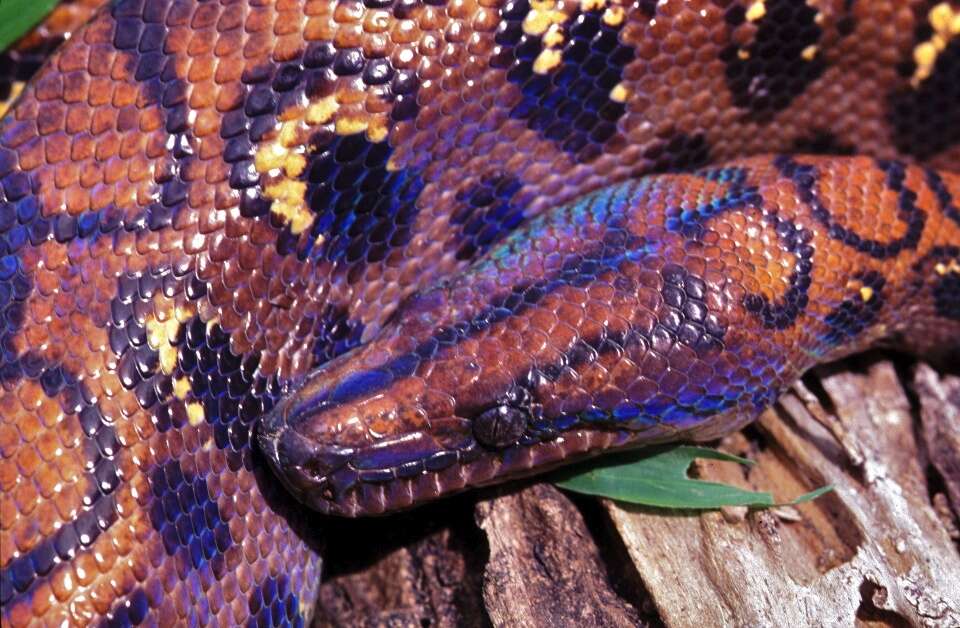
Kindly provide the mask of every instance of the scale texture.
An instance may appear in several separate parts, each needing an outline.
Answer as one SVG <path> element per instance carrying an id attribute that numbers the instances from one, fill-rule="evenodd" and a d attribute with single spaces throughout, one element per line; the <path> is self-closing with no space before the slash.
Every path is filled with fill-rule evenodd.
<path id="1" fill-rule="evenodd" d="M 119 0 L 104 7 L 50 57 L 0 123 L 0 616 L 5 625 L 298 625 L 310 620 L 319 581 L 323 518 L 297 503 L 277 478 L 315 508 L 346 514 L 377 512 L 632 442 L 708 436 L 738 427 L 807 367 L 885 339 L 956 359 L 960 303 L 960 212 L 960 40 L 960 7 L 950 2 L 819 0 L 684 1 L 542 0 Z"/>

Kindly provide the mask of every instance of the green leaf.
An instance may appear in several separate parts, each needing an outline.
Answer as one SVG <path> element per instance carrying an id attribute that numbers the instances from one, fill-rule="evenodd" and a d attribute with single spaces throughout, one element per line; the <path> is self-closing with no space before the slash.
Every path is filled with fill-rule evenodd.
<path id="1" fill-rule="evenodd" d="M 58 0 L 0 0 L 0 52 L 5 50 L 38 23 L 58 4 Z"/>
<path id="2" fill-rule="evenodd" d="M 829 484 L 802 495 L 784 505 L 793 505 L 810 501 L 834 490 L 833 484 Z"/>
<path id="3" fill-rule="evenodd" d="M 625 502 L 650 506 L 679 509 L 715 509 L 725 506 L 745 506 L 766 508 L 779 505 L 770 493 L 752 491 L 725 484 L 690 478 L 687 473 L 693 461 L 698 458 L 752 464 L 752 461 L 706 448 L 687 446 L 671 446 L 654 448 L 607 458 L 599 463 L 565 472 L 555 484 L 566 490 L 609 498 Z M 813 499 L 831 490 L 833 486 L 825 486 L 787 503 L 794 504 Z"/>

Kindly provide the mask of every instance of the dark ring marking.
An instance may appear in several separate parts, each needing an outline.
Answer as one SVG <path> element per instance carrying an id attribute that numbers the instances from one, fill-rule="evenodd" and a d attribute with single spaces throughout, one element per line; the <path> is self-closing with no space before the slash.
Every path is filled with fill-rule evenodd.
<path id="1" fill-rule="evenodd" d="M 179 460 L 171 460 L 152 468 L 148 477 L 153 496 L 149 514 L 151 524 L 163 540 L 164 548 L 168 556 L 173 556 L 182 551 L 185 555 L 187 565 L 196 571 L 209 562 L 214 576 L 221 579 L 228 568 L 223 554 L 232 546 L 233 541 L 226 519 L 221 514 L 215 497 L 211 497 L 205 478 L 185 473 Z"/>
<path id="2" fill-rule="evenodd" d="M 885 303 L 883 293 L 886 280 L 881 274 L 874 271 L 855 273 L 854 278 L 860 281 L 861 285 L 870 292 L 843 301 L 837 306 L 825 317 L 824 321 L 827 327 L 827 331 L 821 335 L 822 340 L 832 347 L 849 341 L 861 333 L 876 321 Z"/>
<path id="3" fill-rule="evenodd" d="M 886 185 L 898 193 L 898 216 L 907 226 L 906 234 L 886 243 L 864 237 L 834 221 L 830 211 L 822 204 L 816 191 L 819 175 L 815 166 L 797 163 L 791 156 L 782 155 L 775 158 L 773 164 L 780 170 L 781 174 L 794 182 L 799 199 L 810 207 L 812 216 L 826 228 L 826 233 L 830 238 L 843 243 L 859 252 L 880 260 L 894 257 L 904 250 L 915 249 L 922 235 L 926 220 L 926 213 L 916 206 L 917 193 L 904 185 L 905 165 L 897 161 L 877 160 L 877 166 L 887 174 Z"/>
<path id="4" fill-rule="evenodd" d="M 931 282 L 931 273 L 935 271 L 937 262 L 960 263 L 960 247 L 950 245 L 934 247 L 931 251 L 912 266 L 914 276 L 912 287 L 915 293 L 921 293 L 929 284 L 934 307 L 937 315 L 949 320 L 960 321 L 960 274 L 954 270 L 949 270 L 941 275 L 938 271 Z"/>
<path id="5" fill-rule="evenodd" d="M 793 326 L 798 318 L 805 310 L 809 302 L 808 291 L 812 281 L 814 248 L 810 243 L 813 239 L 813 232 L 788 219 L 783 219 L 773 213 L 764 213 L 764 220 L 773 228 L 779 237 L 779 242 L 782 249 L 792 254 L 796 259 L 793 271 L 788 279 L 789 287 L 780 300 L 771 304 L 763 294 L 749 294 L 744 299 L 744 307 L 752 313 L 759 316 L 765 328 L 782 330 Z"/>
<path id="6" fill-rule="evenodd" d="M 331 137 L 329 132 L 320 132 L 311 139 L 313 150 L 308 154 L 307 165 L 300 179 L 307 184 L 306 200 L 315 216 L 309 236 L 297 252 L 298 258 L 342 262 L 352 265 L 358 262 L 373 263 L 384 260 L 391 251 L 408 243 L 412 235 L 419 210 L 417 202 L 425 185 L 420 172 L 414 167 L 391 172 L 388 163 L 393 150 L 386 141 L 374 143 L 361 134 Z M 292 252 L 299 239 L 287 227 L 278 241 L 278 250 L 282 255 Z M 314 252 L 315 241 L 325 235 L 323 244 Z"/>
<path id="7" fill-rule="evenodd" d="M 927 168 L 925 171 L 927 182 L 937 198 L 942 212 L 959 226 L 960 224 L 960 209 L 954 204 L 954 200 L 950 191 L 946 186 L 941 176 L 935 170 Z"/>
<path id="8" fill-rule="evenodd" d="M 230 350 L 229 335 L 218 325 L 208 325 L 197 315 L 182 324 L 173 343 L 176 353 L 176 364 L 171 373 L 161 371 L 158 352 L 148 344 L 144 315 L 154 311 L 156 295 L 161 294 L 172 302 L 181 295 L 194 302 L 206 296 L 205 284 L 198 280 L 189 263 L 148 269 L 134 275 L 123 275 L 118 279 L 116 296 L 111 302 L 111 319 L 107 326 L 110 346 L 118 360 L 118 375 L 123 386 L 135 395 L 140 406 L 153 416 L 157 430 L 162 433 L 188 426 L 188 418 L 183 411 L 186 402 L 199 404 L 203 410 L 203 420 L 212 428 L 213 444 L 223 452 L 229 469 L 233 471 L 244 469 L 257 475 L 259 488 L 275 512 L 285 517 L 292 530 L 311 547 L 318 546 L 317 531 L 304 523 L 304 518 L 277 487 L 269 473 L 258 473 L 258 463 L 251 450 L 250 439 L 256 420 L 273 406 L 283 393 L 277 377 L 268 378 L 258 373 L 259 355 L 255 352 L 243 357 Z M 182 546 L 193 569 L 211 561 L 215 572 L 222 571 L 222 551 L 231 544 L 214 495 L 210 494 L 202 478 L 188 478 L 177 461 L 166 461 L 151 469 L 145 469 L 155 497 L 150 514 L 151 523 L 162 537 L 167 554 L 172 555 Z M 186 378 L 190 385 L 186 400 L 173 397 L 174 379 Z"/>
<path id="9" fill-rule="evenodd" d="M 681 233 L 687 238 L 697 239 L 703 236 L 706 222 L 715 217 L 731 211 L 750 207 L 762 212 L 763 220 L 775 230 L 782 250 L 793 255 L 796 260 L 793 271 L 788 279 L 789 287 L 781 299 L 773 304 L 762 294 L 750 294 L 744 298 L 744 308 L 761 319 L 764 328 L 785 329 L 793 325 L 808 304 L 808 290 L 812 281 L 813 259 L 814 250 L 810 243 L 813 239 L 813 233 L 790 220 L 781 218 L 765 209 L 763 199 L 756 186 L 746 185 L 747 171 L 741 168 L 702 169 L 695 174 L 708 181 L 728 183 L 729 187 L 724 195 L 702 204 L 694 209 L 668 208 L 665 213 L 667 217 L 665 224 L 669 230 Z"/>
<path id="10" fill-rule="evenodd" d="M 386 167 L 392 151 L 387 141 L 371 142 L 363 134 L 339 135 L 323 129 L 311 138 L 312 151 L 300 180 L 308 184 L 305 201 L 315 216 L 308 236 L 294 233 L 289 226 L 271 216 L 271 224 L 279 231 L 275 248 L 281 256 L 296 254 L 300 260 L 373 263 L 383 260 L 391 250 L 406 244 L 411 235 L 418 210 L 415 204 L 425 184 L 416 168 L 393 172 Z M 230 186 L 241 194 L 240 213 L 247 218 L 270 215 L 271 201 L 263 196 L 261 177 L 254 164 L 255 149 L 274 129 L 278 114 L 298 105 L 304 95 L 314 101 L 331 95 L 339 76 L 359 76 L 367 87 L 381 90 L 383 98 L 392 104 L 390 119 L 395 122 L 414 119 L 420 109 L 416 101 L 420 83 L 414 71 L 395 68 L 389 59 L 366 58 L 360 48 L 336 49 L 331 42 L 310 43 L 298 58 L 284 64 L 267 63 L 245 72 L 241 79 L 247 90 L 242 106 L 224 115 L 221 136 L 225 141 L 224 160 L 231 165 Z M 395 2 L 394 11 L 410 9 L 409 3 Z M 362 264 L 353 268 L 362 271 Z"/>
<path id="11" fill-rule="evenodd" d="M 81 550 L 90 548 L 96 539 L 117 520 L 117 506 L 115 492 L 121 480 L 115 460 L 120 444 L 112 425 L 106 421 L 92 396 L 74 376 L 58 365 L 48 366 L 41 357 L 28 353 L 20 358 L 17 367 L 23 378 L 39 382 L 48 399 L 59 399 L 59 405 L 67 416 L 76 416 L 86 438 L 82 447 L 87 459 L 90 489 L 83 499 L 84 508 L 73 521 L 68 522 L 23 555 L 11 561 L 0 573 L 0 605 L 7 606 L 22 598 L 31 595 L 34 585 L 49 574 L 57 563 L 71 560 Z M 5 379 L 4 384 L 14 383 Z"/>

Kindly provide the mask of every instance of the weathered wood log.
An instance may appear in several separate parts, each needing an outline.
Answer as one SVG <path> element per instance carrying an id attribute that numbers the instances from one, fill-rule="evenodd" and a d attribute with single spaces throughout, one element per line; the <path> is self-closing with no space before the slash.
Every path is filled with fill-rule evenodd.
<path id="1" fill-rule="evenodd" d="M 810 374 L 754 425 L 723 440 L 721 448 L 758 461 L 754 467 L 699 461 L 694 470 L 701 477 L 772 492 L 782 501 L 830 482 L 837 490 L 810 503 L 761 511 L 733 508 L 718 512 L 684 513 L 637 507 L 565 494 L 543 482 L 528 482 L 453 499 L 399 517 L 350 523 L 333 522 L 317 625 L 418 626 L 432 625 L 565 626 L 569 625 L 764 626 L 960 626 L 960 559 L 957 518 L 960 501 L 960 376 L 941 373 L 924 364 L 895 363 L 887 356 L 869 356 L 844 362 Z"/>

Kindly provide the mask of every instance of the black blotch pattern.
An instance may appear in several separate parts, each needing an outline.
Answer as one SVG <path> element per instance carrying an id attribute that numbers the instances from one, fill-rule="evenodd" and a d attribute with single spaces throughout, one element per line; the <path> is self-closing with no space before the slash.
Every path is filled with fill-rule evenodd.
<path id="1" fill-rule="evenodd" d="M 114 238 L 120 231 L 134 232 L 163 227 L 155 219 L 158 211 L 171 213 L 184 204 L 185 184 L 177 178 L 167 178 L 161 189 L 160 200 L 145 210 L 130 210 L 110 204 L 98 210 L 90 210 L 77 215 L 62 213 L 44 217 L 37 193 L 36 185 L 30 173 L 20 171 L 17 164 L 18 157 L 13 150 L 0 148 L 0 282 L 10 282 L 15 289 L 11 292 L 22 296 L 24 277 L 16 278 L 16 274 L 23 274 L 18 268 L 17 256 L 26 246 L 37 246 L 49 240 L 64 244 L 83 241 L 91 244 L 99 240 Z M 174 157 L 181 154 L 176 147 L 185 142 L 178 140 L 173 150 Z"/>
<path id="2" fill-rule="evenodd" d="M 960 100 L 960 39 L 954 38 L 937 57 L 932 73 L 915 88 L 909 85 L 893 92 L 889 98 L 889 117 L 895 147 L 902 153 L 923 161 L 960 142 L 960 109 L 957 105 Z M 915 40 L 919 44 L 930 39 L 932 31 L 925 14 L 920 20 Z M 901 74 L 907 77 L 913 76 L 916 66 L 911 54 L 909 60 L 902 65 Z"/>
<path id="3" fill-rule="evenodd" d="M 17 170 L 17 157 L 12 151 L 0 148 L 0 383 L 20 378 L 17 352 L 13 341 L 24 321 L 26 301 L 34 289 L 20 258 L 23 249 L 31 243 L 30 233 L 34 223 L 39 220 L 40 211 L 39 204 L 33 192 L 29 175 Z"/>
<path id="4" fill-rule="evenodd" d="M 527 127 L 556 142 L 565 151 L 574 155 L 578 162 L 588 162 L 601 154 L 603 144 L 615 135 L 617 122 L 626 111 L 625 105 L 610 99 L 610 92 L 622 79 L 623 68 L 635 57 L 634 49 L 619 43 L 619 31 L 626 20 L 614 27 L 603 22 L 601 10 L 578 12 L 565 24 L 566 39 L 563 45 L 561 64 L 545 75 L 533 73 L 534 61 L 543 49 L 541 37 L 524 35 L 522 23 L 530 8 L 528 0 L 510 0 L 500 10 L 502 21 L 496 33 L 497 48 L 491 59 L 491 67 L 507 69 L 507 79 L 520 87 L 523 100 L 510 111 L 511 117 L 527 121 Z"/>
<path id="5" fill-rule="evenodd" d="M 935 280 L 932 288 L 935 310 L 938 315 L 951 320 L 960 321 L 960 273 L 954 272 L 948 272 Z"/>
<path id="6" fill-rule="evenodd" d="M 105 421 L 94 399 L 73 374 L 57 364 L 50 364 L 35 353 L 18 354 L 13 341 L 24 322 L 26 302 L 34 290 L 20 256 L 26 247 L 40 245 L 52 236 L 61 242 L 79 236 L 79 231 L 67 228 L 80 222 L 60 216 L 54 219 L 43 218 L 31 176 L 17 169 L 17 156 L 12 150 L 0 149 L 0 386 L 8 388 L 25 379 L 38 382 L 48 398 L 57 399 L 65 414 L 79 419 L 85 438 L 82 446 L 86 458 L 91 490 L 85 497 L 85 507 L 75 518 L 41 541 L 35 548 L 14 560 L 0 572 L 0 604 L 5 606 L 21 596 L 29 595 L 37 581 L 48 575 L 57 562 L 70 560 L 79 551 L 88 547 L 117 519 L 115 491 L 120 481 L 115 459 L 119 446 L 113 427 Z"/>
<path id="7" fill-rule="evenodd" d="M 118 373 L 122 385 L 128 390 L 133 391 L 141 407 L 162 417 L 162 410 L 157 412 L 172 390 L 172 378 L 161 371 L 159 352 L 148 345 L 148 333 L 146 321 L 155 314 L 155 297 L 160 294 L 172 299 L 182 292 L 184 283 L 181 279 L 189 272 L 186 266 L 177 268 L 166 266 L 148 270 L 142 273 L 122 275 L 117 281 L 117 292 L 110 304 L 111 317 L 107 327 L 110 348 L 118 359 Z M 163 431 L 170 428 L 162 423 L 158 426 Z"/>
<path id="8" fill-rule="evenodd" d="M 915 293 L 923 293 L 929 287 L 937 315 L 950 320 L 960 320 L 960 273 L 951 270 L 952 263 L 960 262 L 960 247 L 947 245 L 935 247 L 912 266 L 913 275 L 912 288 Z M 946 272 L 935 270 L 938 263 L 947 266 Z"/>
<path id="9" fill-rule="evenodd" d="M 639 0 L 638 7 L 643 14 L 648 17 L 654 17 L 656 13 L 657 4 L 658 0 Z"/>
<path id="10" fill-rule="evenodd" d="M 193 141 L 189 119 L 189 87 L 185 81 L 177 77 L 175 65 L 170 63 L 167 48 L 168 29 L 165 22 L 170 7 L 163 3 L 120 2 L 113 5 L 111 11 L 116 23 L 113 44 L 116 49 L 125 53 L 124 58 L 135 81 L 142 84 L 147 105 L 157 106 L 162 116 L 164 128 L 168 135 L 167 145 L 173 162 L 169 167 L 156 170 L 156 180 L 160 187 L 158 200 L 147 207 L 143 217 L 143 227 L 152 230 L 164 229 L 173 224 L 177 214 L 187 206 L 189 186 L 184 177 L 194 156 L 192 145 Z M 118 131 L 134 133 L 140 129 L 118 127 Z"/>
<path id="11" fill-rule="evenodd" d="M 782 298 L 774 302 L 759 293 L 745 296 L 744 305 L 747 310 L 759 317 L 766 328 L 785 329 L 793 325 L 808 303 L 808 290 L 812 280 L 813 259 L 814 249 L 810 243 L 813 239 L 813 232 L 771 212 L 764 211 L 763 200 L 756 187 L 746 184 L 747 171 L 741 168 L 706 168 L 696 174 L 706 180 L 727 183 L 729 187 L 724 195 L 708 201 L 693 209 L 667 208 L 665 225 L 668 230 L 681 233 L 687 238 L 696 239 L 703 235 L 705 222 L 722 213 L 747 207 L 751 207 L 763 211 L 763 219 L 777 234 L 780 247 L 795 258 L 794 268 L 789 278 L 789 285 Z"/>
<path id="12" fill-rule="evenodd" d="M 664 282 L 661 288 L 664 310 L 659 316 L 658 328 L 652 333 L 663 332 L 680 343 L 691 348 L 698 356 L 703 357 L 720 352 L 723 348 L 723 341 L 726 330 L 714 313 L 710 312 L 706 302 L 707 288 L 705 280 L 678 264 L 668 264 L 660 271 Z"/>
<path id="13" fill-rule="evenodd" d="M 780 171 L 783 176 L 793 180 L 799 199 L 810 206 L 812 215 L 826 230 L 828 236 L 847 245 L 859 252 L 880 260 L 894 257 L 904 250 L 915 249 L 922 235 L 926 220 L 926 213 L 916 206 L 917 194 L 903 183 L 906 175 L 905 165 L 897 161 L 877 160 L 877 167 L 884 171 L 887 176 L 885 183 L 891 189 L 898 193 L 898 216 L 907 226 L 905 234 L 886 243 L 861 236 L 851 229 L 835 222 L 828 208 L 823 205 L 818 196 L 816 190 L 819 175 L 815 167 L 811 165 L 798 163 L 788 156 L 779 156 L 774 159 L 774 164 Z"/>
<path id="14" fill-rule="evenodd" d="M 121 447 L 112 425 L 104 420 L 94 398 L 74 375 L 59 365 L 48 365 L 36 354 L 26 354 L 16 362 L 21 377 L 39 382 L 46 397 L 57 400 L 66 415 L 78 417 L 85 438 L 82 445 L 87 464 L 91 489 L 84 499 L 85 507 L 76 517 L 42 540 L 32 549 L 9 563 L 0 573 L 0 605 L 6 606 L 21 596 L 30 594 L 35 584 L 48 575 L 57 563 L 71 560 L 79 551 L 89 548 L 102 532 L 108 529 L 117 519 L 115 491 L 121 480 L 115 459 Z"/>
<path id="15" fill-rule="evenodd" d="M 202 406 L 204 421 L 211 426 L 214 444 L 224 452 L 229 471 L 253 471 L 261 490 L 273 509 L 287 517 L 290 524 L 313 548 L 317 542 L 282 492 L 267 473 L 260 472 L 264 462 L 256 460 L 250 441 L 255 422 L 281 395 L 279 381 L 257 374 L 259 358 L 255 352 L 244 358 L 230 351 L 228 335 L 216 324 L 207 325 L 197 315 L 183 324 L 173 342 L 178 354 L 173 373 L 164 373 L 159 367 L 159 353 L 147 344 L 146 320 L 154 313 L 154 297 L 159 292 L 171 300 L 182 294 L 192 301 L 204 297 L 207 290 L 188 265 L 154 269 L 135 275 L 125 275 L 119 279 L 117 295 L 111 303 L 112 320 L 107 324 L 111 348 L 118 357 L 118 371 L 123 385 L 134 392 L 141 406 L 153 414 L 158 431 L 165 432 L 186 427 L 189 423 L 185 405 L 197 402 Z M 222 552 L 229 544 L 229 533 L 225 526 L 217 523 L 216 496 L 211 496 L 200 478 L 185 478 L 178 460 L 173 460 L 151 469 L 149 475 L 155 498 L 151 506 L 151 522 L 162 537 L 168 554 L 181 551 L 193 569 L 210 561 L 215 574 L 222 575 L 224 567 Z M 173 395 L 174 379 L 186 378 L 190 385 L 186 399 L 180 400 Z"/>
<path id="16" fill-rule="evenodd" d="M 215 445 L 226 452 L 229 465 L 235 468 L 246 466 L 249 470 L 251 463 L 248 453 L 253 424 L 263 412 L 272 407 L 281 394 L 280 386 L 275 378 L 267 379 L 257 373 L 259 358 L 255 352 L 244 358 L 233 353 L 229 346 L 229 336 L 217 325 L 207 325 L 197 316 L 184 324 L 182 338 L 178 345 L 178 367 L 190 383 L 190 396 L 194 401 L 202 404 L 205 421 L 212 426 Z"/>
<path id="17" fill-rule="evenodd" d="M 404 246 L 410 239 L 418 211 L 416 203 L 424 184 L 418 171 L 411 169 L 392 171 L 386 167 L 392 151 L 387 142 L 372 143 L 363 135 L 337 136 L 323 131 L 313 138 L 313 148 L 308 157 L 307 166 L 301 178 L 307 183 L 306 199 L 315 217 L 309 236 L 296 252 L 301 259 L 309 257 L 348 264 L 359 262 L 372 263 L 382 261 L 392 249 Z M 297 244 L 297 240 L 280 238 L 277 245 L 281 253 L 287 253 Z M 318 248 L 316 241 L 321 235 L 322 243 Z"/>
<path id="18" fill-rule="evenodd" d="M 304 242 L 279 221 L 272 223 L 279 231 L 276 248 L 283 255 L 296 254 L 301 258 L 353 261 L 377 261 L 384 258 L 390 247 L 404 245 L 415 213 L 414 203 L 423 185 L 416 171 L 388 172 L 386 166 L 391 151 L 387 142 L 371 143 L 361 134 L 338 136 L 331 132 L 320 132 L 313 137 L 308 167 L 302 177 L 308 184 L 307 201 L 317 216 L 310 235 Z M 224 160 L 231 165 L 230 185 L 241 193 L 240 212 L 248 218 L 269 214 L 271 202 L 262 195 L 260 176 L 254 165 L 256 146 L 274 131 L 278 113 L 300 104 L 304 95 L 313 100 L 329 97 L 339 76 L 354 76 L 392 105 L 391 119 L 398 122 L 413 119 L 418 114 L 417 95 L 420 83 L 415 71 L 396 69 L 388 59 L 365 57 L 361 49 L 336 49 L 331 42 L 314 42 L 309 45 L 300 57 L 282 64 L 265 64 L 244 72 L 241 80 L 247 92 L 242 107 L 224 114 L 220 135 L 225 141 Z M 403 12 L 404 0 L 390 0 L 388 4 L 367 0 Z M 317 248 L 316 239 L 324 234 L 323 244 Z"/>
<path id="19" fill-rule="evenodd" d="M 812 134 L 797 139 L 794 143 L 794 152 L 799 153 L 830 155 L 852 155 L 856 154 L 856 150 L 854 146 L 842 143 L 830 132 L 823 130 L 815 130 Z"/>
<path id="20" fill-rule="evenodd" d="M 863 287 L 872 290 L 870 298 L 865 300 L 861 294 L 849 299 L 846 299 L 833 309 L 824 319 L 827 330 L 821 337 L 823 341 L 829 345 L 836 346 L 856 337 L 875 322 L 884 304 L 883 289 L 886 283 L 884 277 L 875 271 L 862 272 L 854 276 Z"/>
<path id="21" fill-rule="evenodd" d="M 241 357 L 230 349 L 229 337 L 218 324 L 207 324 L 197 315 L 182 325 L 174 342 L 177 352 L 176 366 L 172 374 L 163 378 L 162 392 L 154 413 L 157 429 L 162 432 L 185 427 L 189 422 L 185 404 L 199 403 L 203 408 L 203 421 L 212 428 L 213 444 L 224 453 L 229 472 L 251 472 L 254 476 L 259 490 L 271 509 L 283 518 L 296 535 L 315 551 L 319 548 L 319 528 L 309 525 L 307 514 L 282 487 L 269 470 L 266 462 L 251 442 L 253 431 L 260 417 L 274 406 L 283 393 L 281 383 L 276 376 L 266 377 L 258 372 L 259 356 L 255 351 Z M 182 277 L 181 282 L 187 298 L 195 300 L 205 297 L 205 286 L 191 272 Z M 172 379 L 184 377 L 189 381 L 189 392 L 184 400 L 177 399 L 172 393 Z M 219 570 L 220 558 L 213 556 L 213 567 Z M 201 549 L 205 552 L 210 548 L 201 544 Z"/>
<path id="22" fill-rule="evenodd" d="M 299 611 L 299 603 L 298 596 L 291 590 L 288 577 L 282 574 L 276 577 L 270 577 L 262 584 L 254 589 L 248 597 L 248 606 L 250 617 L 247 624 L 247 628 L 270 628 L 274 627 L 293 628 L 303 628 L 304 620 Z"/>
<path id="23" fill-rule="evenodd" d="M 314 326 L 313 366 L 317 367 L 359 345 L 365 327 L 362 322 L 350 319 L 349 310 L 345 307 L 331 304 L 326 307 Z"/>
<path id="24" fill-rule="evenodd" d="M 126 596 L 116 604 L 109 617 L 98 624 L 104 628 L 128 628 L 140 625 L 146 618 L 149 608 L 149 601 L 146 592 L 141 588 L 137 588 L 130 594 Z"/>
<path id="25" fill-rule="evenodd" d="M 644 158 L 654 162 L 650 169 L 654 172 L 662 172 L 690 170 L 707 165 L 710 161 L 710 147 L 703 133 L 698 133 L 691 135 L 676 131 L 669 139 L 656 142 L 644 151 Z"/>
<path id="26" fill-rule="evenodd" d="M 457 193 L 458 209 L 451 215 L 451 223 L 461 227 L 459 238 L 460 245 L 457 252 L 457 258 L 463 260 L 471 259 L 487 250 L 521 222 L 524 216 L 523 208 L 515 204 L 512 200 L 522 187 L 522 183 L 517 178 L 505 173 L 484 176 L 480 181 Z"/>
<path id="27" fill-rule="evenodd" d="M 173 556 L 180 552 L 193 569 L 198 569 L 209 562 L 215 577 L 223 577 L 227 567 L 223 554 L 233 543 L 229 528 L 208 488 L 204 479 L 184 472 L 179 461 L 173 459 L 150 470 L 148 477 L 153 497 L 150 504 L 149 515 L 152 527 L 161 535 L 167 556 Z"/>
<path id="28" fill-rule="evenodd" d="M 160 353 L 148 344 L 147 320 L 155 314 L 155 297 L 160 293 L 169 300 L 184 295 L 193 301 L 206 295 L 206 287 L 196 276 L 188 264 L 174 267 L 166 266 L 119 277 L 116 297 L 111 302 L 111 319 L 107 325 L 110 348 L 118 358 L 118 375 L 123 386 L 134 393 L 141 407 L 154 415 L 156 428 L 162 433 L 188 425 L 185 403 L 191 401 L 202 403 L 205 419 L 213 425 L 216 446 L 228 450 L 228 459 L 235 468 L 242 466 L 242 453 L 247 448 L 251 426 L 263 409 L 279 396 L 279 386 L 255 375 L 260 360 L 255 353 L 243 360 L 229 349 L 229 338 L 218 325 L 208 326 L 197 316 L 182 324 L 173 343 L 177 352 L 176 365 L 171 373 L 164 373 L 160 367 Z M 189 380 L 190 388 L 188 400 L 177 400 L 173 394 L 174 380 L 184 377 Z"/>
<path id="29" fill-rule="evenodd" d="M 758 29 L 752 41 L 744 50 L 747 58 L 740 58 L 741 50 L 735 45 L 728 46 L 720 55 L 726 66 L 725 77 L 735 105 L 748 111 L 751 117 L 766 119 L 789 105 L 792 100 L 823 74 L 826 64 L 819 51 L 809 61 L 801 54 L 809 46 L 816 45 L 823 32 L 815 21 L 817 10 L 800 0 L 766 0 L 766 13 L 756 24 Z M 737 6 L 727 10 L 724 17 L 733 28 L 741 24 L 747 19 L 743 7 Z"/>

